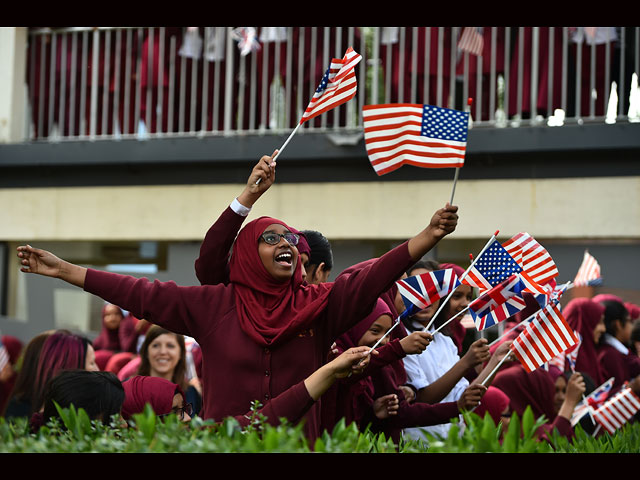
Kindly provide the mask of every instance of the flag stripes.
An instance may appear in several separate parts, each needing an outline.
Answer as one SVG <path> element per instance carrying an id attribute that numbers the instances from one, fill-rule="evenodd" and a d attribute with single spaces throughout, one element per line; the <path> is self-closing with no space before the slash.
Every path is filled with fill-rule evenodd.
<path id="1" fill-rule="evenodd" d="M 354 70 L 355 65 L 363 58 L 358 54 L 350 46 L 347 50 L 343 59 L 332 59 L 331 63 L 300 120 L 300 124 L 346 102 L 355 96 L 357 88 L 357 82 Z"/>
<path id="2" fill-rule="evenodd" d="M 477 56 L 481 56 L 484 44 L 483 36 L 479 33 L 475 27 L 465 27 L 462 33 L 457 46 L 460 50 L 471 53 Z"/>
<path id="3" fill-rule="evenodd" d="M 594 418 L 603 428 L 611 434 L 615 433 L 619 429 L 640 410 L 640 398 L 634 394 L 632 390 L 628 388 L 624 388 L 607 401 L 594 412 Z"/>
<path id="4" fill-rule="evenodd" d="M 578 341 L 575 333 L 567 323 L 556 305 L 549 305 L 537 314 L 535 318 L 531 321 L 514 341 L 511 347 L 512 351 L 528 372 L 536 369 L 573 345 Z"/>
<path id="5" fill-rule="evenodd" d="M 502 244 L 503 246 L 512 257 L 520 252 L 522 256 L 519 262 L 522 266 L 523 270 L 537 283 L 542 285 L 547 283 L 559 273 L 556 266 L 547 250 L 535 240 L 532 236 L 525 232 L 521 232 L 516 235 Z"/>
<path id="6" fill-rule="evenodd" d="M 365 146 L 372 166 L 378 175 L 386 174 L 404 165 L 411 165 L 419 167 L 436 168 L 463 167 L 466 149 L 466 134 L 468 127 L 468 113 L 425 105 L 413 104 L 382 104 L 380 105 L 364 105 L 363 112 Z M 432 134 L 425 131 L 427 126 L 435 125 L 438 122 L 444 125 L 442 132 Z M 446 135 L 450 131 L 460 135 Z"/>
<path id="7" fill-rule="evenodd" d="M 602 283 L 600 266 L 594 257 L 592 256 L 585 250 L 582 264 L 579 268 L 573 283 L 576 286 L 588 286 L 597 285 Z"/>

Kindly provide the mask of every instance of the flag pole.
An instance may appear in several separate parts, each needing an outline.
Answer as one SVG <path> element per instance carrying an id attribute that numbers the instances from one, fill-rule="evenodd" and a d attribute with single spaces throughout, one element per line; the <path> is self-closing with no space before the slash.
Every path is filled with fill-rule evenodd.
<path id="1" fill-rule="evenodd" d="M 469 306 L 468 306 L 462 310 L 452 317 L 450 318 L 433 332 L 434 335 L 439 331 L 445 326 L 460 315 L 468 310 L 469 310 Z"/>
<path id="2" fill-rule="evenodd" d="M 499 230 L 496 231 L 485 245 L 476 259 L 472 261 L 470 265 L 467 269 L 459 278 L 460 281 L 465 278 L 471 269 L 477 261 L 488 248 L 498 235 Z M 455 291 L 455 289 L 449 293 L 444 301 L 440 305 L 438 309 L 432 318 L 429 323 L 424 329 L 424 331 L 428 330 L 434 321 L 437 316 L 443 308 Z"/>
<path id="3" fill-rule="evenodd" d="M 273 157 L 272 161 L 275 162 L 278 157 L 290 141 L 293 136 L 294 136 L 301 124 L 302 123 L 298 123 L 294 129 L 286 140 L 282 146 L 277 152 L 275 156 Z M 260 178 L 256 181 L 255 185 L 257 185 L 261 182 L 261 178 Z"/>
<path id="4" fill-rule="evenodd" d="M 383 339 L 387 337 L 396 326 L 400 323 L 401 315 L 397 317 L 393 326 L 373 345 L 367 353 L 368 354 L 369 354 L 381 343 Z"/>
<path id="5" fill-rule="evenodd" d="M 457 182 L 458 180 L 460 167 L 456 167 L 453 184 L 451 196 L 449 204 L 453 206 L 453 201 Z M 471 112 L 470 114 L 471 106 L 473 99 L 469 96 L 467 103 L 466 112 L 469 113 L 469 120 L 468 124 L 469 128 L 467 129 L 471 128 L 472 123 L 471 120 Z"/>
<path id="6" fill-rule="evenodd" d="M 510 355 L 511 354 L 506 354 L 494 368 L 491 372 L 481 383 L 482 386 L 485 386 L 485 383 L 493 376 L 506 360 Z"/>

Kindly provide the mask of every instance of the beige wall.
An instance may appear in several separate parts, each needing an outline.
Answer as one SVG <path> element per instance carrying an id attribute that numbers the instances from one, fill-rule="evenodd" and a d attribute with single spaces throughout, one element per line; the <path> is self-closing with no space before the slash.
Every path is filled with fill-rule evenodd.
<path id="1" fill-rule="evenodd" d="M 0 78 L 0 143 L 14 143 L 23 141 L 25 137 L 26 91 L 26 85 L 24 77 L 25 68 L 27 37 L 27 27 L 0 27 Z"/>
<path id="2" fill-rule="evenodd" d="M 188 186 L 35 188 L 0 190 L 0 241 L 135 240 L 199 241 L 218 215 L 241 190 L 243 185 L 192 185 Z M 504 237 L 524 230 L 539 238 L 640 238 L 640 177 L 458 181 L 454 201 L 460 208 L 459 226 L 454 236 L 459 239 L 488 238 L 497 228 Z M 300 229 L 311 228 L 321 231 L 330 239 L 405 239 L 417 233 L 428 221 L 434 211 L 450 199 L 452 182 L 380 182 L 371 183 L 275 184 L 255 206 L 250 218 L 262 215 L 275 216 Z"/>

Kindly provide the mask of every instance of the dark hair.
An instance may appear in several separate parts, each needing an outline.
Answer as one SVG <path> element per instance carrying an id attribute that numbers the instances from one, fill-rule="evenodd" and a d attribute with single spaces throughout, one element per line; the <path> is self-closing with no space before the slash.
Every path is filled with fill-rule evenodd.
<path id="1" fill-rule="evenodd" d="M 180 357 L 175 367 L 171 381 L 176 384 L 180 385 L 186 391 L 186 373 L 187 369 L 186 358 L 186 349 L 184 336 L 170 331 L 156 325 L 152 325 L 147 332 L 139 353 L 141 360 L 138 370 L 138 375 L 150 376 L 151 368 L 148 356 L 149 347 L 154 340 L 161 335 L 166 334 L 175 336 L 178 344 L 181 350 Z"/>
<path id="2" fill-rule="evenodd" d="M 317 231 L 313 230 L 304 230 L 300 232 L 304 234 L 310 249 L 310 255 L 308 263 L 309 266 L 314 265 L 319 265 L 324 262 L 325 264 L 325 270 L 330 271 L 333 267 L 333 257 L 331 245 L 328 239 L 324 235 Z"/>
<path id="3" fill-rule="evenodd" d="M 636 349 L 635 342 L 640 342 L 640 320 L 636 320 L 633 325 L 632 329 L 630 342 L 632 351 L 635 352 L 636 355 L 640 355 L 640 352 Z"/>
<path id="4" fill-rule="evenodd" d="M 68 408 L 72 403 L 76 409 L 83 408 L 91 419 L 107 422 L 113 414 L 119 414 L 125 397 L 124 388 L 116 375 L 110 372 L 98 371 L 88 371 L 79 369 L 62 371 L 48 382 L 44 398 L 43 420 L 44 424 L 50 418 L 59 416 L 54 402 L 63 408 Z"/>
<path id="5" fill-rule="evenodd" d="M 623 303 L 615 300 L 605 300 L 598 302 L 605 307 L 604 316 L 604 321 L 607 333 L 612 336 L 615 336 L 615 322 L 620 321 L 621 326 L 624 326 L 629 319 L 628 318 L 629 313 Z"/>
<path id="6" fill-rule="evenodd" d="M 54 333 L 54 330 L 50 330 L 41 333 L 32 338 L 28 343 L 24 351 L 22 358 L 22 363 L 18 373 L 14 387 L 12 391 L 12 396 L 18 400 L 26 402 L 31 405 L 35 396 L 36 386 L 34 381 L 36 374 L 40 353 L 45 342 L 50 335 Z"/>
<path id="7" fill-rule="evenodd" d="M 440 270 L 439 263 L 433 260 L 420 260 L 414 264 L 408 269 L 406 271 L 407 276 L 412 276 L 410 273 L 417 269 L 425 269 L 429 271 L 435 271 Z"/>
<path id="8" fill-rule="evenodd" d="M 84 369 L 87 351 L 91 343 L 86 337 L 74 334 L 66 330 L 57 330 L 47 337 L 42 346 L 38 360 L 37 367 L 33 378 L 34 386 L 34 395 L 32 401 L 32 412 L 39 411 L 43 404 L 44 398 L 44 391 L 49 380 L 63 370 L 80 369 Z"/>

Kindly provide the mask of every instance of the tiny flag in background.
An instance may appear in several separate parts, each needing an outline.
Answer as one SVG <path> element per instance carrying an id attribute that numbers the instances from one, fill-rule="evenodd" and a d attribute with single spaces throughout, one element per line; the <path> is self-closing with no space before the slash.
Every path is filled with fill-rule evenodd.
<path id="1" fill-rule="evenodd" d="M 533 238 L 532 236 L 525 232 L 520 232 L 502 244 L 506 251 L 515 258 L 519 259 L 518 261 L 524 271 L 539 285 L 543 285 L 547 283 L 559 273 L 553 260 L 546 249 Z"/>
<path id="2" fill-rule="evenodd" d="M 255 27 L 239 27 L 232 30 L 232 38 L 238 41 L 238 47 L 242 56 L 245 56 L 252 52 L 260 50 L 260 44 L 257 37 L 257 33 Z"/>
<path id="3" fill-rule="evenodd" d="M 457 48 L 462 51 L 470 53 L 477 56 L 482 56 L 482 52 L 484 44 L 483 35 L 478 31 L 476 27 L 465 27 L 463 30 L 457 45 Z"/>
<path id="4" fill-rule="evenodd" d="M 464 163 L 469 121 L 469 113 L 435 106 L 415 104 L 382 104 L 380 105 L 364 105 L 363 110 L 363 117 L 365 145 L 370 162 L 378 176 L 383 175 L 399 168 L 404 165 L 410 165 L 426 168 L 439 168 L 462 167 Z"/>
<path id="5" fill-rule="evenodd" d="M 459 286 L 460 282 L 453 269 L 444 269 L 414 276 L 403 279 L 396 282 L 397 287 L 405 306 L 405 310 L 401 315 L 402 319 L 410 316 L 425 308 L 429 305 L 445 297 Z"/>
<path id="6" fill-rule="evenodd" d="M 462 283 L 484 290 L 488 290 L 506 280 L 513 274 L 522 272 L 522 269 L 514 259 L 497 240 L 493 240 L 490 246 L 478 257 L 466 276 L 463 278 Z"/>
<path id="7" fill-rule="evenodd" d="M 573 283 L 576 286 L 591 286 L 600 285 L 602 282 L 600 266 L 594 257 L 585 250 L 582 264 L 579 268 Z"/>
<path id="8" fill-rule="evenodd" d="M 349 47 L 342 59 L 332 59 L 331 63 L 324 75 L 318 87 L 300 120 L 300 124 L 342 104 L 354 97 L 357 89 L 357 83 L 354 68 L 358 62 L 363 58 L 350 47 Z"/>
<path id="9" fill-rule="evenodd" d="M 3 344 L 1 338 L 0 340 L 0 372 L 2 371 L 9 362 L 10 357 L 6 348 Z"/>
<path id="10" fill-rule="evenodd" d="M 535 317 L 525 328 L 512 343 L 511 350 L 521 363 L 527 372 L 533 371 L 573 345 L 578 341 L 576 334 L 566 321 L 556 305 L 549 305 L 542 310 Z"/>
<path id="11" fill-rule="evenodd" d="M 624 388 L 616 394 L 596 410 L 593 415 L 597 423 L 601 425 L 608 433 L 613 434 L 632 418 L 640 409 L 640 398 L 629 388 Z"/>

